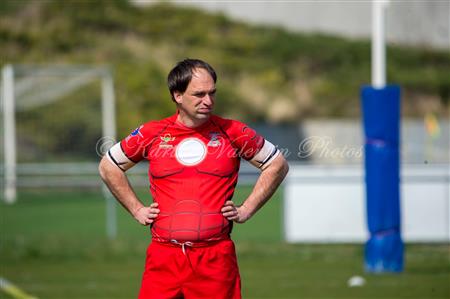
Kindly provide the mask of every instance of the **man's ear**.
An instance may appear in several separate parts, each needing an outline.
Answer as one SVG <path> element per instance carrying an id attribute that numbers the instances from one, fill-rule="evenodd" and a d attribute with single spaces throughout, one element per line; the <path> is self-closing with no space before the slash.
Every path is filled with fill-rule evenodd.
<path id="1" fill-rule="evenodd" d="M 177 104 L 181 104 L 182 103 L 182 99 L 183 93 L 182 93 L 178 91 L 174 91 L 173 93 L 173 97 L 175 101 Z"/>

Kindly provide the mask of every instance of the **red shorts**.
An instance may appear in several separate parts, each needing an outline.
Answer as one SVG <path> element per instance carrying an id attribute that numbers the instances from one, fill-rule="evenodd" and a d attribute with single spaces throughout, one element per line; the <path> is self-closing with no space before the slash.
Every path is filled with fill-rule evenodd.
<path id="1" fill-rule="evenodd" d="M 143 276 L 141 288 L 138 299 L 157 299 L 182 298 L 187 299 L 206 298 L 241 299 L 241 291 L 240 278 L 234 244 L 230 239 L 220 241 L 211 245 L 200 247 L 182 246 L 178 245 L 159 243 L 154 241 L 148 246 L 145 270 Z"/>

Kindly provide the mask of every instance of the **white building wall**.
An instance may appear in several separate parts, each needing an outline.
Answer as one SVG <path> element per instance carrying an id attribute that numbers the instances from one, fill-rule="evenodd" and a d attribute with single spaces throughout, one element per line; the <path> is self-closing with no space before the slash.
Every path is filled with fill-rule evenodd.
<path id="1" fill-rule="evenodd" d="M 213 12 L 221 12 L 235 19 L 256 24 L 270 24 L 279 25 L 295 31 L 312 32 L 319 32 L 344 36 L 354 38 L 369 37 L 371 33 L 371 1 L 367 0 L 361 1 L 333 1 L 329 0 L 291 1 L 250 1 L 223 0 L 219 1 L 169 1 L 181 5 L 198 7 Z M 387 15 L 387 41 L 394 43 L 409 44 L 435 48 L 450 49 L 449 27 L 450 23 L 450 5 L 448 0 L 391 0 Z M 130 0 L 143 5 L 158 2 L 153 0 Z"/>
<path id="2" fill-rule="evenodd" d="M 316 166 L 299 165 L 291 166 L 289 175 L 285 183 L 284 202 L 284 238 L 288 242 L 340 243 L 338 242 L 364 243 L 368 238 L 366 215 L 364 173 L 361 166 Z M 450 168 L 448 164 L 440 165 L 402 165 L 401 176 L 401 230 L 403 239 L 407 242 L 450 242 Z"/>

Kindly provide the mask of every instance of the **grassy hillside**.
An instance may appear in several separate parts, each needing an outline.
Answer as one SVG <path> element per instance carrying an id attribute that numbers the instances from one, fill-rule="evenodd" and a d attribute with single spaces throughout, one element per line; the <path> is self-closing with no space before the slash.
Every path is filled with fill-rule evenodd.
<path id="1" fill-rule="evenodd" d="M 124 0 L 72 1 L 25 1 L 7 0 L 0 3 L 0 51 L 1 63 L 84 64 L 110 65 L 114 70 L 119 116 L 119 135 L 123 136 L 142 121 L 169 115 L 174 109 L 165 85 L 166 75 L 175 62 L 186 57 L 198 57 L 209 61 L 219 72 L 217 112 L 229 116 L 239 117 L 244 120 L 264 120 L 272 122 L 292 122 L 307 117 L 359 117 L 359 87 L 370 82 L 370 45 L 368 40 L 349 40 L 329 36 L 294 33 L 275 27 L 255 26 L 233 21 L 220 14 L 212 14 L 189 8 L 182 8 L 164 4 L 155 5 L 145 8 L 134 7 Z M 403 85 L 403 107 L 405 116 L 418 116 L 429 110 L 442 114 L 448 113 L 450 86 L 450 54 L 446 52 L 402 47 L 388 47 L 388 81 Z M 51 117 L 58 117 L 59 113 L 53 113 Z"/>

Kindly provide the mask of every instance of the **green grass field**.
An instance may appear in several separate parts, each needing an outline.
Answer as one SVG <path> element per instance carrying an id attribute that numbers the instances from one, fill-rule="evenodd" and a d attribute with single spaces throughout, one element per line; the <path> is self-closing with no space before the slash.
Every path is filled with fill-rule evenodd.
<path id="1" fill-rule="evenodd" d="M 17 205 L 0 205 L 1 236 L 0 249 L 1 268 L 0 276 L 8 279 L 27 292 L 41 299 L 125 299 L 136 298 L 144 262 L 144 253 L 149 240 L 148 228 L 140 226 L 118 205 L 118 239 L 110 242 L 105 237 L 105 203 L 100 194 L 93 192 L 73 193 L 65 192 L 53 193 L 37 191 L 32 193 L 21 193 Z M 401 274 L 370 275 L 363 272 L 363 249 L 361 245 L 320 245 L 302 244 L 290 245 L 282 242 L 281 213 L 281 193 L 279 192 L 252 220 L 243 225 L 235 225 L 233 236 L 236 242 L 243 285 L 243 298 L 255 298 L 450 298 L 450 254 L 449 245 L 407 245 L 405 257 L 406 270 Z M 353 275 L 362 275 L 367 281 L 364 287 L 349 288 L 346 281 Z M 251 190 L 244 187 L 238 189 L 235 198 L 238 203 Z M 0 298 L 10 298 L 5 294 L 0 292 Z M 140 196 L 146 196 L 144 190 Z"/>

